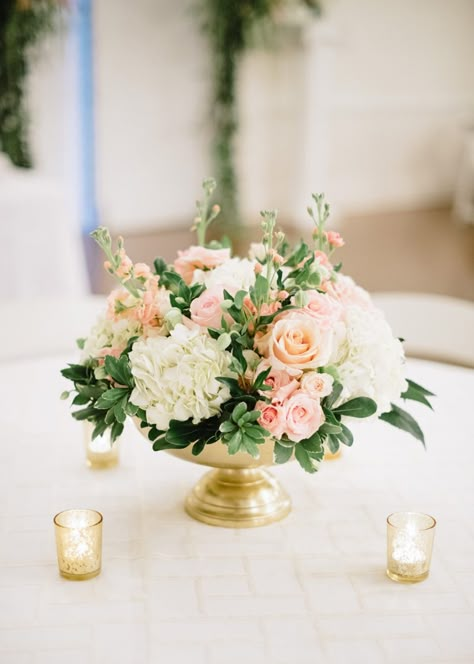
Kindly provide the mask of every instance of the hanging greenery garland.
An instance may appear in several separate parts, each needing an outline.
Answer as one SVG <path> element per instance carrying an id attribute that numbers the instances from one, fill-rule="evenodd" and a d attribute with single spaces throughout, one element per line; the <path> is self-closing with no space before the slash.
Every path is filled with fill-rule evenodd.
<path id="1" fill-rule="evenodd" d="M 56 27 L 60 3 L 56 0 L 0 0 L 0 150 L 7 154 L 15 166 L 30 168 L 32 163 L 28 137 L 29 120 L 26 105 L 26 85 L 34 46 L 38 44 L 42 38 Z"/>
<path id="2" fill-rule="evenodd" d="M 238 189 L 235 162 L 235 141 L 238 129 L 237 90 L 237 80 L 238 68 L 244 51 L 256 41 L 255 37 L 261 27 L 261 34 L 269 36 L 276 11 L 289 4 L 304 6 L 319 15 L 320 8 L 318 0 L 295 0 L 291 3 L 287 0 L 203 0 L 203 29 L 209 41 L 212 58 L 213 76 L 213 89 L 211 103 L 213 130 L 212 153 L 213 171 L 220 183 L 219 199 L 222 204 L 223 216 L 227 223 L 238 224 L 240 220 L 238 200 Z"/>

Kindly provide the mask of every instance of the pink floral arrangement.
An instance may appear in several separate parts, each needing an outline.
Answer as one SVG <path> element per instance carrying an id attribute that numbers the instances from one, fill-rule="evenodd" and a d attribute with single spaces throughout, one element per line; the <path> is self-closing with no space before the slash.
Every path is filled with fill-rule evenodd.
<path id="1" fill-rule="evenodd" d="M 85 339 L 77 340 L 82 351 L 82 361 L 63 370 L 62 374 L 73 382 L 73 404 L 82 407 L 73 413 L 74 418 L 94 422 L 94 437 L 110 429 L 113 441 L 121 434 L 126 416 L 137 418 L 146 430 L 155 451 L 192 446 L 192 454 L 199 455 L 207 444 L 224 443 L 230 455 L 243 452 L 258 458 L 260 444 L 273 440 L 275 463 L 284 463 L 294 456 L 307 472 L 315 472 L 327 449 L 335 453 L 341 444 L 352 446 L 351 419 L 377 417 L 410 433 L 424 442 L 421 430 L 412 416 L 398 405 L 399 399 L 413 399 L 428 404 L 429 391 L 406 378 L 403 348 L 367 292 L 340 271 L 342 265 L 333 263 L 334 252 L 345 244 L 339 232 L 325 229 L 330 212 L 323 195 L 313 195 L 313 206 L 307 209 L 313 224 L 312 241 L 290 249 L 282 232 L 276 230 L 276 211 L 262 211 L 262 243 L 252 244 L 247 257 L 233 257 L 229 247 L 215 242 L 206 244 L 206 230 L 220 210 L 210 202 L 216 185 L 212 179 L 204 181 L 204 193 L 193 228 L 197 231 L 198 244 L 180 252 L 171 266 L 159 257 L 152 268 L 128 258 L 121 237 L 115 250 L 109 232 L 103 227 L 91 233 L 106 254 L 105 269 L 118 280 L 120 286 L 109 295 L 107 309 Z"/>

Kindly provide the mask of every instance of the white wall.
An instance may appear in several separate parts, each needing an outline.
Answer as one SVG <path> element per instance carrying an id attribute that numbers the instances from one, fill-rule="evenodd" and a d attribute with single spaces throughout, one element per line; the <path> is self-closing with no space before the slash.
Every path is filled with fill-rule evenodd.
<path id="1" fill-rule="evenodd" d="M 283 217 L 297 221 L 303 217 L 310 191 L 325 190 L 336 210 L 348 213 L 435 206 L 451 199 L 463 127 L 474 120 L 474 1 L 463 0 L 325 0 L 324 20 L 305 25 L 302 47 L 291 45 L 278 54 L 256 52 L 245 58 L 240 81 L 241 138 L 237 155 L 243 208 L 248 219 L 257 219 L 259 208 L 278 207 Z M 101 221 L 120 231 L 189 224 L 202 178 L 210 173 L 207 107 L 210 90 L 210 69 L 206 42 L 200 32 L 195 0 L 174 3 L 164 0 L 94 0 L 96 89 L 97 191 Z M 70 130 L 72 84 L 60 58 L 45 59 L 38 66 L 35 94 L 35 150 L 40 168 L 61 178 L 70 167 L 63 164 L 75 139 Z"/>
<path id="2" fill-rule="evenodd" d="M 208 145 L 210 136 L 206 121 L 206 104 L 209 93 L 208 59 L 205 44 L 199 30 L 199 18 L 194 14 L 197 3 L 192 0 L 177 3 L 164 0 L 96 0 L 94 7 L 96 86 L 97 181 L 100 214 L 104 222 L 116 229 L 145 228 L 159 224 L 168 226 L 186 221 L 190 226 L 194 213 L 194 203 L 202 181 L 209 173 Z"/>
<path id="3" fill-rule="evenodd" d="M 471 0 L 357 0 L 329 0 L 327 4 L 327 16 L 335 30 L 332 77 L 328 85 L 326 101 L 330 147 L 328 166 L 328 191 L 349 212 L 396 208 L 415 208 L 440 204 L 450 201 L 458 162 L 463 127 L 474 122 L 474 4 Z"/>

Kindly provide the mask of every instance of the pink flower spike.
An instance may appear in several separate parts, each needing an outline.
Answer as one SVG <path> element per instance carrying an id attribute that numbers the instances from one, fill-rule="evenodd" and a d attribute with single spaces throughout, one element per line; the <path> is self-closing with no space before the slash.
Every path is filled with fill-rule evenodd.
<path id="1" fill-rule="evenodd" d="M 335 248 L 339 248 L 343 246 L 344 246 L 345 243 L 342 237 L 339 232 L 333 231 L 328 231 L 326 234 L 327 239 L 330 245 Z"/>

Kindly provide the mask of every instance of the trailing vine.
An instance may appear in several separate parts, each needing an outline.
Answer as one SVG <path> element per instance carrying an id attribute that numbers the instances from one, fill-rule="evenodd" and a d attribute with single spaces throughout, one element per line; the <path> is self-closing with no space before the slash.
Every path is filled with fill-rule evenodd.
<path id="1" fill-rule="evenodd" d="M 213 130 L 212 150 L 213 170 L 220 183 L 219 199 L 222 205 L 223 217 L 229 223 L 238 224 L 240 220 L 238 200 L 238 187 L 235 163 L 235 141 L 238 130 L 237 89 L 238 69 L 243 52 L 254 43 L 258 25 L 273 21 L 276 12 L 284 6 L 290 4 L 289 0 L 203 0 L 203 29 L 208 38 L 212 56 L 213 84 L 211 107 Z M 318 0 L 293 0 L 293 4 L 302 5 L 319 15 L 320 8 Z"/>
<path id="2" fill-rule="evenodd" d="M 0 5 L 0 150 L 6 153 L 16 166 L 29 168 L 32 164 L 28 133 L 29 118 L 26 106 L 26 84 L 33 53 L 33 47 L 39 43 L 44 36 L 52 31 L 57 23 L 56 19 L 60 6 L 59 0 L 1 0 Z"/>

